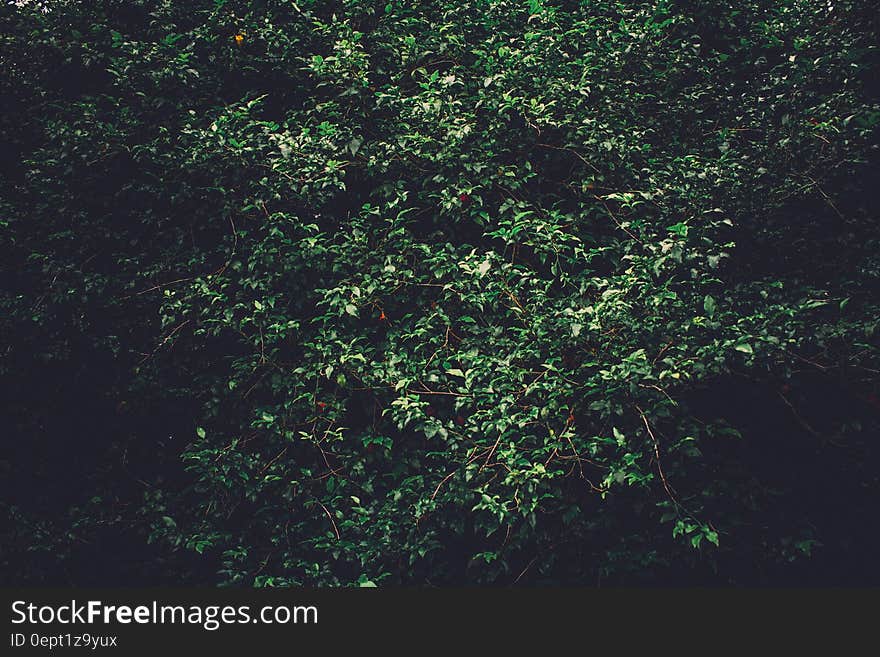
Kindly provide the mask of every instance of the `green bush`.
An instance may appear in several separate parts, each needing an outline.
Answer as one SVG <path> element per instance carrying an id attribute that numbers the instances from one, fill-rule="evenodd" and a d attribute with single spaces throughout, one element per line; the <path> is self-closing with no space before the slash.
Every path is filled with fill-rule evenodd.
<path id="1" fill-rule="evenodd" d="M 0 216 L 4 406 L 8 442 L 4 571 L 20 581 L 175 582 L 250 585 L 780 583 L 798 576 L 821 582 L 823 564 L 849 562 L 878 582 L 870 515 L 878 488 L 878 332 L 877 129 L 880 113 L 876 82 L 878 19 L 871 1 L 748 0 L 715 3 L 509 0 L 397 2 L 281 0 L 175 2 L 72 0 L 3 8 Z M 854 575 L 837 567 L 828 577 L 837 583 Z"/>

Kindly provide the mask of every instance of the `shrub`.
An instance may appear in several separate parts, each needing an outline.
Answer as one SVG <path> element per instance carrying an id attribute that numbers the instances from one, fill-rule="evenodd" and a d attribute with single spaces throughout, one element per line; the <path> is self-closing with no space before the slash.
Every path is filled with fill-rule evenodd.
<path id="1" fill-rule="evenodd" d="M 696 12 L 685 2 L 358 1 L 151 2 L 137 1 L 6 7 L 3 42 L 2 329 L 10 337 L 0 369 L 6 387 L 10 453 L 8 563 L 31 563 L 17 578 L 60 580 L 62 568 L 80 581 L 182 581 L 248 585 L 714 583 L 821 581 L 824 563 L 850 561 L 871 579 L 870 495 L 877 493 L 878 349 L 877 129 L 880 104 L 869 73 L 877 63 L 877 18 L 869 1 L 711 3 Z M 97 569 L 81 564 L 110 549 L 123 562 Z M 838 567 L 828 576 L 837 582 L 856 575 Z"/>

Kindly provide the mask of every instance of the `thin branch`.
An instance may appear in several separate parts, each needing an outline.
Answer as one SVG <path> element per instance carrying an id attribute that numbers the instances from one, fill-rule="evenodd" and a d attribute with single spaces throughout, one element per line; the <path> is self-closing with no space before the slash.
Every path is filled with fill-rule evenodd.
<path id="1" fill-rule="evenodd" d="M 658 471 L 661 481 L 666 492 L 669 497 L 677 507 L 684 508 L 678 500 L 669 484 L 662 467 L 659 443 L 651 428 L 646 416 L 642 410 L 637 404 L 636 408 L 646 428 L 648 434 L 652 441 Z"/>
<path id="2" fill-rule="evenodd" d="M 800 415 L 791 401 L 781 392 L 777 393 L 783 401 L 790 409 L 794 418 L 801 427 L 813 436 L 821 440 L 824 437 L 817 431 L 804 419 Z"/>
<path id="3" fill-rule="evenodd" d="M 439 492 L 441 488 L 458 470 L 453 470 L 445 476 L 437 486 L 432 494 L 430 499 L 433 501 Z"/>
<path id="4" fill-rule="evenodd" d="M 526 566 L 515 579 L 513 583 L 517 584 L 520 580 L 526 573 L 534 564 L 537 560 L 539 555 L 536 555 Z"/>
<path id="5" fill-rule="evenodd" d="M 337 540 L 341 540 L 341 537 L 338 528 L 332 515 L 325 505 L 319 500 L 316 497 L 315 500 L 321 507 L 330 520 L 331 524 Z"/>
<path id="6" fill-rule="evenodd" d="M 630 230 L 623 226 L 611 210 L 603 198 L 594 194 L 594 198 L 600 202 L 605 207 L 606 211 L 618 228 L 625 232 L 628 236 L 638 243 L 643 245 L 643 242 L 634 234 Z"/>
<path id="7" fill-rule="evenodd" d="M 579 159 L 587 166 L 595 172 L 599 173 L 598 168 L 584 158 L 582 155 L 572 148 L 555 146 L 549 144 L 543 143 L 537 143 L 536 145 L 539 147 L 569 152 L 575 155 Z"/>

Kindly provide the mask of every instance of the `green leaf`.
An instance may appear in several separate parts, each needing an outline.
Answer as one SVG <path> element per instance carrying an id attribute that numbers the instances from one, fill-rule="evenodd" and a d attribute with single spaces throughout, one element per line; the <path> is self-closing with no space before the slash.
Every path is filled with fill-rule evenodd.
<path id="1" fill-rule="evenodd" d="M 716 302 L 714 298 L 709 295 L 705 295 L 703 302 L 703 307 L 708 317 L 713 317 L 716 309 Z"/>

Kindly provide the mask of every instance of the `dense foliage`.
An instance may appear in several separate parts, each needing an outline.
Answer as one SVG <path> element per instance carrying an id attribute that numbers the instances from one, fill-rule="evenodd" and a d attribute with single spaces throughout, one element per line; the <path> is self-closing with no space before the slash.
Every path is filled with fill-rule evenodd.
<path id="1" fill-rule="evenodd" d="M 196 583 L 245 585 L 878 583 L 876 513 L 880 490 L 878 155 L 878 14 L 871 0 L 611 1 L 191 0 L 59 1 L 3 7 L 0 218 L 3 523 L 0 558 L 6 580 L 21 583 Z"/>

